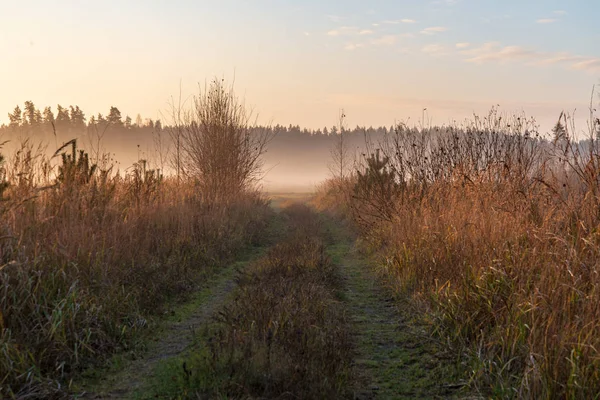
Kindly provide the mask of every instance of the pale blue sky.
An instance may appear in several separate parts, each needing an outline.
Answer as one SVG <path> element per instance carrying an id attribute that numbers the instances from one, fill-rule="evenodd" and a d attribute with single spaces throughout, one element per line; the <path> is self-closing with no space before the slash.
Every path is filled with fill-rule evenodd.
<path id="1" fill-rule="evenodd" d="M 334 125 L 338 108 L 345 108 L 350 125 L 390 125 L 395 120 L 418 119 L 424 106 L 435 123 L 445 123 L 451 118 L 459 119 L 499 103 L 505 111 L 525 109 L 545 123 L 554 119 L 563 107 L 583 114 L 593 85 L 600 80 L 600 1 L 509 0 L 373 1 L 358 0 L 316 1 L 269 0 L 167 1 L 0 1 L 0 123 L 7 121 L 6 113 L 16 105 L 32 99 L 37 106 L 78 104 L 89 114 L 106 111 L 113 104 L 125 114 L 156 118 L 165 110 L 169 96 L 178 94 L 181 79 L 185 95 L 192 92 L 196 84 L 217 75 L 236 80 L 236 88 L 259 113 L 261 121 L 317 127 Z"/>

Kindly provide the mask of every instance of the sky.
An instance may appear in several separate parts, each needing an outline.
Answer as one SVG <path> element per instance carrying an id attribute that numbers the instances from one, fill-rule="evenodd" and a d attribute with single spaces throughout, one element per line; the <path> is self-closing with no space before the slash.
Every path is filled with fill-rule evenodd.
<path id="1" fill-rule="evenodd" d="M 255 110 L 260 122 L 316 128 L 335 125 L 340 108 L 345 110 L 347 125 L 390 125 L 396 122 L 418 123 L 424 118 L 432 124 L 442 124 L 488 110 L 496 104 L 505 112 L 522 111 L 535 116 L 545 129 L 563 109 L 585 119 L 593 85 L 600 83 L 600 2 L 595 0 L 370 0 L 222 0 L 214 1 L 192 0 L 16 1 L 0 0 L 0 124 L 8 122 L 7 112 L 29 99 L 38 106 L 79 105 L 88 115 L 107 112 L 110 106 L 117 106 L 124 115 L 168 119 L 169 100 L 182 92 L 184 100 L 215 76 L 234 83 L 236 91 Z"/>

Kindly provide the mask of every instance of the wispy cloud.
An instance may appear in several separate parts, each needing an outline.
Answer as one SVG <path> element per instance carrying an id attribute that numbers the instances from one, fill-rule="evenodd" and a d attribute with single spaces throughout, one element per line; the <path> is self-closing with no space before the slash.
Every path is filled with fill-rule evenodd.
<path id="1" fill-rule="evenodd" d="M 412 24 L 417 23 L 417 21 L 413 19 L 409 19 L 405 18 L 404 19 L 392 20 L 387 20 L 380 22 L 383 24 Z"/>
<path id="2" fill-rule="evenodd" d="M 337 23 L 342 21 L 344 18 L 342 16 L 336 15 L 328 15 L 327 17 L 330 21 L 335 22 Z"/>
<path id="3" fill-rule="evenodd" d="M 541 24 L 549 24 L 554 23 L 560 21 L 560 19 L 555 17 L 544 17 L 546 18 L 541 18 L 536 20 L 536 23 Z M 556 10 L 551 13 L 557 16 L 563 16 L 567 15 L 567 12 L 563 10 Z"/>
<path id="4" fill-rule="evenodd" d="M 424 29 L 420 32 L 421 34 L 432 35 L 438 33 L 447 31 L 447 27 L 437 26 L 435 27 L 429 27 Z"/>
<path id="5" fill-rule="evenodd" d="M 466 61 L 479 64 L 492 61 L 506 61 L 527 58 L 532 56 L 536 53 L 519 46 L 500 46 L 500 44 L 496 42 L 488 42 L 480 47 L 462 51 L 461 53 L 468 56 Z"/>
<path id="6" fill-rule="evenodd" d="M 367 29 L 361 29 L 357 27 L 349 26 L 344 26 L 328 31 L 327 34 L 329 36 L 346 36 L 365 35 L 369 35 L 375 33 L 371 30 Z"/>
<path id="7" fill-rule="evenodd" d="M 436 0 L 431 2 L 433 3 L 431 4 L 438 5 L 446 5 L 451 6 L 456 4 L 461 0 Z"/>
<path id="8" fill-rule="evenodd" d="M 360 43 L 347 43 L 344 47 L 345 50 L 351 51 L 364 47 L 364 44 Z"/>
<path id="9" fill-rule="evenodd" d="M 574 70 L 579 70 L 594 73 L 600 72 L 600 58 L 574 55 L 566 52 L 554 53 L 541 52 L 519 46 L 503 46 L 497 42 L 488 42 L 479 47 L 464 49 L 458 52 L 466 57 L 465 61 L 477 64 L 481 64 L 491 62 L 510 62 L 519 61 L 531 65 L 553 65 L 558 64 Z"/>
<path id="10" fill-rule="evenodd" d="M 391 46 L 397 43 L 398 39 L 398 35 L 384 35 L 371 41 L 371 44 L 377 46 Z"/>
<path id="11" fill-rule="evenodd" d="M 573 65 L 584 61 L 589 60 L 589 58 L 578 56 L 563 52 L 564 53 L 560 53 L 548 54 L 544 55 L 540 54 L 538 60 L 533 61 L 532 64 L 539 65 L 562 64 L 571 64 Z"/>
<path id="12" fill-rule="evenodd" d="M 469 47 L 470 45 L 470 43 L 463 42 L 461 43 L 456 43 L 455 47 L 458 49 L 464 49 Z"/>
<path id="13" fill-rule="evenodd" d="M 593 58 L 595 59 L 590 59 L 583 61 L 578 62 L 571 65 L 572 69 L 589 71 L 594 72 L 600 72 L 600 58 Z"/>
<path id="14" fill-rule="evenodd" d="M 432 44 L 425 46 L 420 50 L 424 53 L 434 56 L 444 55 L 445 54 L 445 50 L 444 46 L 437 44 Z"/>

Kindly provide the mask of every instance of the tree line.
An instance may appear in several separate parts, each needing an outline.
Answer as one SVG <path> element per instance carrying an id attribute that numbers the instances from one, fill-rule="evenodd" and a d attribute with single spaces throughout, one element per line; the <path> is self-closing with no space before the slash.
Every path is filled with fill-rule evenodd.
<path id="1" fill-rule="evenodd" d="M 89 128 L 105 129 L 111 127 L 117 130 L 162 129 L 162 124 L 161 120 L 142 119 L 141 115 L 137 114 L 135 121 L 128 115 L 123 117 L 121 111 L 116 106 L 111 106 L 107 114 L 99 113 L 88 118 L 82 109 L 76 105 L 63 106 L 58 104 L 55 110 L 48 106 L 40 109 L 31 101 L 26 101 L 22 107 L 18 104 L 8 115 L 9 123 L 0 125 L 0 133 L 11 133 L 44 134 L 58 132 L 65 134 L 78 134 Z"/>
<path id="2" fill-rule="evenodd" d="M 88 128 L 104 128 L 108 126 L 113 130 L 161 130 L 168 127 L 159 119 L 142 118 L 138 113 L 134 121 L 128 114 L 124 118 L 122 112 L 116 106 L 110 106 L 108 113 L 104 114 L 100 113 L 88 117 L 84 111 L 77 105 L 62 106 L 58 104 L 54 110 L 49 106 L 39 108 L 31 101 L 25 101 L 23 106 L 16 105 L 12 112 L 8 113 L 8 124 L 0 124 L 0 133 L 30 133 L 30 134 L 59 132 L 65 134 L 69 133 L 78 134 Z M 263 131 L 267 130 L 277 136 L 294 137 L 300 139 L 309 137 L 313 139 L 317 138 L 336 137 L 342 132 L 349 137 L 354 136 L 361 137 L 366 133 L 370 135 L 382 135 L 391 131 L 395 128 L 386 126 L 373 127 L 357 126 L 352 129 L 336 125 L 314 129 L 302 128 L 298 125 L 285 125 L 278 124 L 271 126 L 257 126 L 253 128 Z"/>

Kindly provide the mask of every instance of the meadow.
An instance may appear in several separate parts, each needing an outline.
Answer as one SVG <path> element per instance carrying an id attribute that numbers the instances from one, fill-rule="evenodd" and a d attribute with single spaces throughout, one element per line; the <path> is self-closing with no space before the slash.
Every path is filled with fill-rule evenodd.
<path id="1" fill-rule="evenodd" d="M 192 177 L 166 177 L 141 160 L 125 173 L 116 173 L 109 165 L 93 162 L 91 156 L 74 141 L 67 142 L 51 157 L 26 138 L 17 151 L 0 162 L 0 214 L 2 218 L 0 228 L 0 398 L 49 398 L 66 396 L 72 378 L 91 366 L 101 365 L 114 353 L 136 351 L 141 331 L 150 330 L 166 303 L 183 299 L 198 288 L 205 279 L 234 258 L 239 251 L 260 240 L 270 211 L 264 195 L 251 188 L 229 187 L 224 190 Z"/>
<path id="2" fill-rule="evenodd" d="M 312 194 L 265 194 L 260 187 L 265 154 L 275 131 L 252 126 L 252 116 L 223 80 L 214 81 L 167 127 L 172 144 L 166 158 L 171 174 L 141 158 L 124 171 L 73 138 L 51 153 L 27 137 L 0 159 L 0 397 L 18 399 L 61 398 L 334 398 L 596 398 L 600 390 L 600 142 L 600 120 L 591 106 L 587 138 L 581 137 L 569 116 L 563 113 L 549 134 L 538 133 L 536 121 L 522 115 L 506 116 L 495 109 L 462 125 L 416 128 L 402 124 L 367 135 L 359 156 L 352 159 L 342 116 L 334 137 L 319 135 L 315 140 L 328 143 L 330 175 Z M 136 380 L 135 390 L 115 393 L 109 377 L 135 368 L 134 360 L 150 365 Z M 186 349 L 143 358 L 166 343 L 165 333 L 181 337 Z M 163 329 L 173 315 L 185 315 L 171 332 Z M 313 136 L 305 132 L 290 141 L 310 141 Z M 247 254 L 255 254 L 248 262 L 238 263 Z M 188 323 L 198 324 L 183 333 Z"/>
<path id="3" fill-rule="evenodd" d="M 552 132 L 546 136 L 537 132 L 535 120 L 519 115 L 508 117 L 493 110 L 488 115 L 461 126 L 430 128 L 413 128 L 400 124 L 385 140 L 374 143 L 353 171 L 324 183 L 315 199 L 317 207 L 341 213 L 358 227 L 364 250 L 377 258 L 380 274 L 390 280 L 398 293 L 411 299 L 415 313 L 422 314 L 433 332 L 469 364 L 471 386 L 484 395 L 497 398 L 596 398 L 600 389 L 600 282 L 599 277 L 600 227 L 600 123 L 594 109 L 590 107 L 589 129 L 584 141 L 566 115 L 562 114 Z"/>

